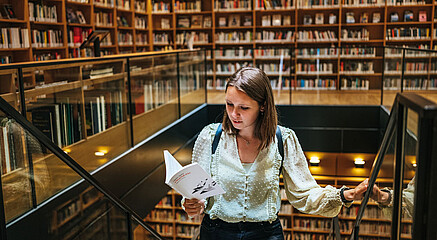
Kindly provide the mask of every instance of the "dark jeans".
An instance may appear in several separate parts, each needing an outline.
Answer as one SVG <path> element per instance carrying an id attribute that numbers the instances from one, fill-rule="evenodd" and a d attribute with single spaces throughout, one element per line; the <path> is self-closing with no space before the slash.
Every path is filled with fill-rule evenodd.
<path id="1" fill-rule="evenodd" d="M 278 217 L 273 223 L 266 222 L 247 222 L 229 223 L 219 219 L 211 220 L 208 214 L 205 214 L 201 225 L 200 234 L 200 240 L 284 240 L 283 230 L 280 222 Z"/>

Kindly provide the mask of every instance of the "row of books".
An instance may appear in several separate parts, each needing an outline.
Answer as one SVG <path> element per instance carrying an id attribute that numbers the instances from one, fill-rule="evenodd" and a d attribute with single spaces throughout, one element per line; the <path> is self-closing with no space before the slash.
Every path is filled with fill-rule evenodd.
<path id="1" fill-rule="evenodd" d="M 326 7 L 338 7 L 339 5 L 339 1 L 337 0 L 296 0 L 297 4 L 298 7 L 303 8 L 309 8 Z"/>
<path id="2" fill-rule="evenodd" d="M 239 63 L 241 62 L 237 62 L 233 63 L 220 63 L 216 64 L 216 73 L 223 74 L 228 74 L 229 72 L 229 76 L 237 70 L 243 67 L 250 66 L 249 62 Z"/>
<path id="3" fill-rule="evenodd" d="M 170 34 L 166 33 L 153 33 L 153 43 L 156 44 L 172 44 L 172 40 Z"/>
<path id="4" fill-rule="evenodd" d="M 152 1 L 152 12 L 155 13 L 166 13 L 170 12 L 171 7 L 170 3 L 167 3 L 163 1 Z"/>
<path id="5" fill-rule="evenodd" d="M 400 60 L 398 61 L 386 61 L 385 63 L 385 67 L 384 72 L 387 73 L 397 73 L 401 71 L 403 67 L 404 67 L 404 72 L 426 73 L 429 71 L 432 71 L 433 67 L 431 70 L 428 69 L 428 62 L 408 62 L 404 63 L 404 66 L 403 66 L 401 61 Z"/>
<path id="6" fill-rule="evenodd" d="M 403 89 L 408 90 L 436 90 L 437 88 L 437 79 L 433 78 L 429 79 L 425 78 L 407 78 L 409 79 L 404 79 L 403 84 Z M 401 79 L 399 78 L 385 78 L 383 84 L 384 91 L 385 90 L 400 90 L 401 88 Z"/>
<path id="7" fill-rule="evenodd" d="M 369 90 L 369 80 L 365 79 L 355 78 L 349 79 L 351 78 L 342 78 L 341 81 L 341 89 L 344 90 Z"/>
<path id="8" fill-rule="evenodd" d="M 94 13 L 95 17 L 95 22 L 96 26 L 103 26 L 112 27 L 113 25 L 113 13 L 109 12 L 105 12 L 97 11 Z"/>
<path id="9" fill-rule="evenodd" d="M 341 61 L 340 64 L 340 72 L 343 73 L 374 73 L 373 66 L 373 62 L 363 61 L 355 62 L 357 61 Z"/>
<path id="10" fill-rule="evenodd" d="M 318 41 L 322 42 L 326 42 L 326 41 L 330 42 L 334 41 L 338 41 L 336 34 L 334 31 L 326 30 L 328 31 L 317 31 L 319 30 L 308 31 L 304 30 L 306 31 L 299 31 L 297 35 L 298 42 L 307 42 L 314 41 L 318 42 Z"/>
<path id="11" fill-rule="evenodd" d="M 146 5 L 146 1 L 141 1 L 135 0 L 134 5 L 134 7 L 135 11 L 140 12 L 146 13 L 147 12 Z"/>
<path id="12" fill-rule="evenodd" d="M 0 37 L 0 48 L 29 48 L 30 44 L 29 43 L 29 39 L 28 35 L 29 33 L 27 28 L 21 28 L 14 27 L 10 28 L 1 28 Z"/>
<path id="13" fill-rule="evenodd" d="M 190 238 L 195 235 L 196 231 L 198 228 L 198 226 L 192 226 L 182 225 L 178 225 L 176 228 L 176 232 L 177 236 L 181 237 Z"/>
<path id="14" fill-rule="evenodd" d="M 136 34 L 135 35 L 136 41 L 134 42 L 138 45 L 147 45 L 148 43 L 148 34 L 146 33 L 138 33 Z"/>
<path id="15" fill-rule="evenodd" d="M 171 80 L 161 80 L 159 81 L 152 81 L 145 83 L 142 87 L 143 89 L 136 93 L 136 96 L 134 100 L 135 106 L 135 114 L 141 114 L 166 103 L 170 101 L 177 94 L 172 91 L 177 88 L 174 88 Z M 135 87 L 138 88 L 139 86 Z"/>
<path id="16" fill-rule="evenodd" d="M 214 3 L 214 9 L 217 11 L 230 11 L 241 10 L 246 11 L 251 9 L 252 7 L 252 1 L 250 0 L 215 0 Z"/>
<path id="17" fill-rule="evenodd" d="M 133 45 L 133 37 L 132 33 L 128 32 L 118 32 L 118 43 L 120 46 Z"/>
<path id="18" fill-rule="evenodd" d="M 296 90 L 336 90 L 336 80 L 330 79 L 298 79 L 296 82 L 295 86 Z"/>
<path id="19" fill-rule="evenodd" d="M 283 9 L 291 9 L 294 7 L 293 4 L 293 0 L 255 0 L 255 9 L 257 10 L 261 10 L 265 9 L 267 10 L 276 9 L 274 10 Z"/>
<path id="20" fill-rule="evenodd" d="M 315 230 L 328 231 L 331 229 L 331 225 L 332 221 L 331 219 L 323 219 L 303 218 L 298 218 L 296 216 L 293 220 L 293 227 L 297 229 Z"/>
<path id="21" fill-rule="evenodd" d="M 246 49 L 242 47 L 234 49 L 219 49 L 215 50 L 215 58 L 216 60 L 225 59 L 251 59 L 253 58 L 252 49 Z"/>
<path id="22" fill-rule="evenodd" d="M 53 142 L 60 147 L 66 146 L 83 139 L 82 126 L 82 120 L 81 107 L 83 105 L 76 100 L 67 97 L 65 98 L 52 99 L 48 98 L 40 98 L 28 105 L 28 118 L 33 124 L 36 127 L 40 130 Z"/>
<path id="23" fill-rule="evenodd" d="M 182 33 L 177 33 L 176 36 L 176 43 L 179 44 L 186 44 L 190 41 L 191 41 L 195 44 L 204 44 L 209 43 L 209 35 L 208 33 L 200 32 L 186 32 Z"/>
<path id="24" fill-rule="evenodd" d="M 50 60 L 61 59 L 62 57 L 62 55 L 60 53 L 56 52 L 51 52 L 53 53 L 48 53 L 34 54 L 33 56 L 33 60 L 36 61 L 43 61 Z"/>
<path id="25" fill-rule="evenodd" d="M 114 7 L 114 0 L 95 0 L 93 1 L 94 5 L 98 6 L 109 7 Z"/>
<path id="26" fill-rule="evenodd" d="M 156 231 L 161 235 L 166 236 L 173 236 L 173 225 L 171 224 L 156 224 L 150 223 L 149 225 Z"/>
<path id="27" fill-rule="evenodd" d="M 184 15 L 178 17 L 177 27 L 180 28 L 210 28 L 212 25 L 212 20 L 211 16 L 207 16 L 203 17 L 202 15 L 194 15 L 188 16 Z"/>
<path id="28" fill-rule="evenodd" d="M 159 210 L 151 210 L 146 219 L 160 220 L 164 220 L 174 219 L 174 215 L 173 215 L 172 211 L 165 210 L 161 210 L 157 209 Z"/>
<path id="29" fill-rule="evenodd" d="M 56 5 L 50 6 L 43 4 L 31 2 L 28 2 L 29 12 L 29 21 L 48 22 L 57 22 L 57 12 Z"/>
<path id="30" fill-rule="evenodd" d="M 130 8 L 130 1 L 128 0 L 116 0 L 116 6 L 117 8 L 122 9 L 129 10 Z"/>
<path id="31" fill-rule="evenodd" d="M 391 228 L 390 223 L 383 223 L 381 222 L 377 223 L 373 223 L 361 222 L 360 224 L 360 228 L 359 232 L 362 234 L 377 234 L 381 236 L 389 237 L 390 235 Z M 353 229 L 354 221 L 348 221 L 340 220 L 339 223 L 341 232 L 346 232 L 350 233 Z"/>
<path id="32" fill-rule="evenodd" d="M 261 32 L 256 32 L 256 42 L 279 42 L 283 43 L 286 42 L 290 42 L 294 41 L 295 37 L 295 33 L 292 31 L 263 31 Z"/>
<path id="33" fill-rule="evenodd" d="M 321 63 L 317 64 L 311 63 L 298 63 L 297 66 L 296 73 L 299 74 L 312 73 L 329 74 L 333 73 L 333 63 Z"/>
<path id="34" fill-rule="evenodd" d="M 254 53 L 255 57 L 260 59 L 264 58 L 271 59 L 289 59 L 290 57 L 290 51 L 287 49 L 267 49 L 257 48 L 259 49 L 254 49 Z"/>
<path id="35" fill-rule="evenodd" d="M 220 44 L 221 43 L 232 43 L 245 42 L 250 43 L 253 39 L 253 35 L 252 31 L 240 32 L 235 31 L 231 32 L 217 32 L 215 35 L 215 37 L 216 43 Z"/>
<path id="36" fill-rule="evenodd" d="M 27 160 L 26 154 L 23 154 L 27 151 L 25 150 L 26 144 L 26 137 L 24 132 L 20 126 L 13 120 L 5 117 L 0 117 L 0 151 L 1 169 L 1 173 L 5 174 L 20 168 L 24 168 Z"/>
<path id="37" fill-rule="evenodd" d="M 291 16 L 289 15 L 273 14 L 275 15 L 262 15 L 261 20 L 261 26 L 286 26 L 291 25 Z"/>
<path id="38" fill-rule="evenodd" d="M 344 0 L 343 5 L 344 6 L 384 6 L 385 4 L 385 0 Z"/>
<path id="39" fill-rule="evenodd" d="M 174 4 L 174 11 L 177 12 L 199 12 L 202 10 L 201 7 L 201 2 L 200 0 L 192 1 L 181 1 L 177 0 Z"/>
<path id="40" fill-rule="evenodd" d="M 35 30 L 32 30 L 31 36 L 32 38 L 32 48 L 51 47 L 62 47 L 63 43 L 62 30 L 48 29 L 50 30 Z"/>
<path id="41" fill-rule="evenodd" d="M 344 41 L 360 41 L 369 40 L 370 38 L 370 34 L 368 30 L 364 28 L 360 30 L 342 29 L 341 34 L 341 40 Z"/>
<path id="42" fill-rule="evenodd" d="M 261 69 L 268 75 L 281 74 L 285 75 L 289 75 L 290 73 L 290 67 L 285 64 L 275 63 L 265 63 L 261 64 L 257 64 L 257 67 Z"/>
<path id="43" fill-rule="evenodd" d="M 86 38 L 87 40 L 88 34 L 93 30 L 88 28 L 74 27 L 70 27 L 68 31 L 68 46 L 71 47 L 79 47 Z"/>
<path id="44" fill-rule="evenodd" d="M 136 15 L 135 20 L 135 28 L 138 29 L 146 29 L 147 27 L 147 18 L 145 17 L 137 17 Z"/>
<path id="45" fill-rule="evenodd" d="M 402 28 L 397 28 L 387 29 L 386 32 L 386 40 L 402 40 L 409 39 L 413 40 L 418 39 L 428 39 L 431 37 L 429 28 L 422 28 L 412 27 L 404 28 L 400 27 Z"/>

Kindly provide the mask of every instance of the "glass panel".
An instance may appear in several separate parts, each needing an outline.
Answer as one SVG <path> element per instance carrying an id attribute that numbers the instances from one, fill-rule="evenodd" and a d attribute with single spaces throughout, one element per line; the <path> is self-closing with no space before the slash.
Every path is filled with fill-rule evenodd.
<path id="1" fill-rule="evenodd" d="M 204 74 L 205 70 L 205 64 L 204 60 L 203 51 L 199 51 L 197 52 L 188 52 L 179 54 L 180 92 L 181 116 L 186 114 L 205 102 L 205 78 Z"/>
<path id="2" fill-rule="evenodd" d="M 0 71 L 0 96 L 12 106 L 16 109 L 20 111 L 21 107 L 19 103 L 19 94 L 16 89 L 19 89 L 18 76 L 17 70 L 13 69 L 9 70 L 4 70 Z M 25 83 L 25 88 L 30 86 L 30 83 Z"/>
<path id="3" fill-rule="evenodd" d="M 148 240 L 159 239 L 153 235 L 142 226 L 138 221 L 133 218 L 132 219 L 132 225 L 133 239 L 136 240 Z"/>
<path id="4" fill-rule="evenodd" d="M 29 137 L 20 125 L 13 120 L 6 117 L 5 113 L 0 111 L 0 148 L 1 170 L 1 176 L 3 196 L 3 200 L 5 212 L 6 222 L 8 222 L 32 208 L 31 184 L 29 176 L 29 158 L 34 151 L 32 147 L 34 139 Z M 36 177 L 35 182 L 44 185 L 44 175 L 40 182 Z"/>
<path id="5" fill-rule="evenodd" d="M 383 97 L 383 105 L 391 108 L 397 93 L 402 91 L 401 90 L 402 64 L 403 54 L 403 49 L 396 48 L 390 47 L 386 47 L 385 50 L 384 71 L 383 90 L 384 90 Z"/>
<path id="6" fill-rule="evenodd" d="M 127 108 L 126 87 L 125 83 L 127 75 L 126 70 L 125 60 L 112 60 L 110 61 L 93 62 L 81 67 L 84 100 L 85 130 L 85 134 L 87 137 L 86 148 L 78 152 L 79 149 L 72 149 L 71 154 L 76 161 L 83 167 L 89 171 L 93 170 L 124 152 L 130 147 L 129 127 L 127 113 Z M 112 140 L 117 138 L 117 142 Z M 84 157 L 85 152 L 88 157 Z"/>
<path id="7" fill-rule="evenodd" d="M 135 58 L 130 59 L 131 80 L 132 102 L 134 106 L 132 107 L 133 111 L 134 144 L 137 144 L 177 119 L 179 116 L 178 110 L 177 75 L 176 54 L 167 54 L 160 56 L 155 56 Z"/>
<path id="8" fill-rule="evenodd" d="M 404 154 L 405 152 L 404 161 L 404 176 L 402 190 L 402 204 L 401 227 L 400 227 L 402 238 L 412 238 L 412 223 L 414 212 L 414 205 L 415 173 L 417 161 L 416 161 L 418 142 L 418 123 L 419 118 L 417 113 L 410 109 L 408 109 L 407 113 L 405 139 Z"/>

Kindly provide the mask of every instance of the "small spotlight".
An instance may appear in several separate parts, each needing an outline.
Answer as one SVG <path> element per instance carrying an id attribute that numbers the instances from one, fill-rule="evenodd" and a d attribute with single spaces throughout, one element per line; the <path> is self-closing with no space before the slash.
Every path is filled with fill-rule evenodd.
<path id="1" fill-rule="evenodd" d="M 365 160 L 364 162 L 363 158 L 355 158 L 354 161 L 355 167 L 360 168 L 364 168 Z"/>
<path id="2" fill-rule="evenodd" d="M 412 165 L 415 169 L 417 167 L 417 163 L 415 162 L 413 162 Z"/>
<path id="3" fill-rule="evenodd" d="M 95 152 L 95 156 L 103 156 L 106 154 L 104 152 L 98 151 L 100 152 Z"/>
<path id="4" fill-rule="evenodd" d="M 314 157 L 311 157 L 309 161 L 311 166 L 319 166 L 320 160 L 318 157 L 312 156 Z"/>

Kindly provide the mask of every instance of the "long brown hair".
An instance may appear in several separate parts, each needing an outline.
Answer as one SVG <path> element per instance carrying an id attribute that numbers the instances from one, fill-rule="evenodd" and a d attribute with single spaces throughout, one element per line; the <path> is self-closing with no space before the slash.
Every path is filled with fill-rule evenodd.
<path id="1" fill-rule="evenodd" d="M 259 114 L 255 127 L 255 137 L 259 138 L 261 142 L 259 149 L 263 149 L 269 146 L 274 139 L 277 125 L 278 124 L 276 107 L 274 102 L 273 93 L 270 83 L 270 81 L 266 74 L 260 69 L 252 67 L 243 67 L 235 72 L 232 76 L 228 78 L 225 90 L 227 92 L 228 87 L 232 86 L 245 93 L 259 104 L 259 106 L 264 108 L 264 111 Z M 222 126 L 225 131 L 231 134 L 237 134 L 239 130 L 233 127 L 226 110 L 224 112 Z"/>

